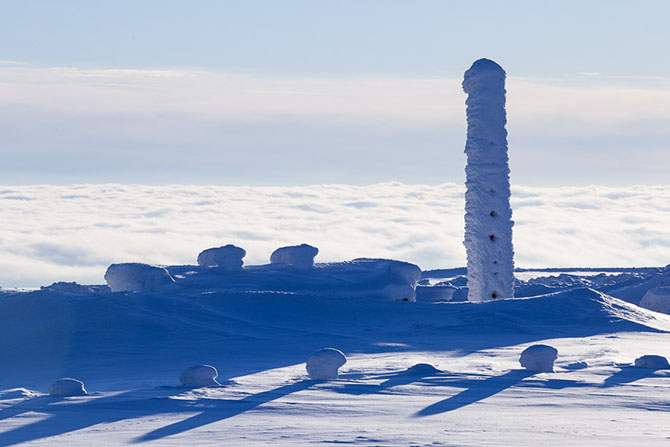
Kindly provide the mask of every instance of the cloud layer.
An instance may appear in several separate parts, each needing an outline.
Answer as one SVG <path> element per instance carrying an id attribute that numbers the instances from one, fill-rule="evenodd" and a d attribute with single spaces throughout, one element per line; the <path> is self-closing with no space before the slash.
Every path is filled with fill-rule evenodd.
<path id="1" fill-rule="evenodd" d="M 271 252 L 279 246 L 306 242 L 321 248 L 316 262 L 338 261 L 361 257 L 385 257 L 415 262 L 425 269 L 466 265 L 463 238 L 463 187 L 451 183 L 433 186 L 385 183 L 366 186 L 320 185 L 299 187 L 90 185 L 0 187 L 0 287 L 34 287 L 60 280 L 102 284 L 105 269 L 110 263 L 132 261 L 165 264 L 194 263 L 199 250 L 232 242 L 247 249 L 246 264 L 267 263 Z M 517 267 L 631 266 L 658 266 L 670 263 L 670 190 L 667 186 L 542 188 L 513 186 L 514 238 Z"/>
<path id="2" fill-rule="evenodd" d="M 183 69 L 166 70 L 47 68 L 0 62 L 0 132 L 3 136 L 1 173 L 5 183 L 91 183 L 304 184 L 327 183 L 367 184 L 390 180 L 415 183 L 461 182 L 463 174 L 465 130 L 465 96 L 460 86 L 460 78 L 381 76 L 335 77 L 261 76 Z M 619 78 L 587 74 L 550 79 L 509 76 L 507 84 L 510 150 L 514 182 L 548 185 L 601 183 L 610 185 L 665 182 L 670 138 L 670 79 L 658 78 Z"/>

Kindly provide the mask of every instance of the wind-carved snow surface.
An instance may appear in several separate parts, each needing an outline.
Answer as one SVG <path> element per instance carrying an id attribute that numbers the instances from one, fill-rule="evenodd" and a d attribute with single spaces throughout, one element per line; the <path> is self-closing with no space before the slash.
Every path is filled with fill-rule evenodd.
<path id="1" fill-rule="evenodd" d="M 640 306 L 651 310 L 663 313 L 670 314 L 670 287 L 657 287 L 647 291 L 640 302 Z"/>
<path id="2" fill-rule="evenodd" d="M 476 301 L 513 297 L 514 276 L 513 271 L 512 222 L 511 218 L 509 173 L 507 149 L 505 99 L 505 72 L 497 63 L 486 59 L 480 59 L 464 74 L 463 89 L 469 95 L 466 101 L 468 129 L 465 152 L 467 156 L 465 206 L 465 243 L 467 259 L 469 292 L 467 300 Z"/>

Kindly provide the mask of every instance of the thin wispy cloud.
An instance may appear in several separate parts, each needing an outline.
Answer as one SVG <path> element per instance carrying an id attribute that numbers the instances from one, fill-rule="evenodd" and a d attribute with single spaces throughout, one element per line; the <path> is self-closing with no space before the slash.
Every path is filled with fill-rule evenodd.
<path id="1" fill-rule="evenodd" d="M 341 261 L 359 257 L 381 257 L 412 261 L 425 269 L 466 265 L 463 241 L 463 187 L 453 184 L 431 186 L 388 183 L 365 186 L 327 185 L 292 187 L 91 185 L 69 186 L 28 186 L 0 188 L 0 286 L 37 286 L 60 280 L 74 280 L 85 283 L 101 283 L 106 266 L 115 262 L 142 262 L 164 264 L 193 264 L 201 249 L 232 243 L 247 249 L 246 264 L 268 263 L 271 252 L 279 246 L 306 242 L 321 248 L 316 262 Z M 590 187 L 540 188 L 513 186 L 514 238 L 517 267 L 661 266 L 670 263 L 670 189 L 666 186 L 643 186 L 626 188 Z"/>

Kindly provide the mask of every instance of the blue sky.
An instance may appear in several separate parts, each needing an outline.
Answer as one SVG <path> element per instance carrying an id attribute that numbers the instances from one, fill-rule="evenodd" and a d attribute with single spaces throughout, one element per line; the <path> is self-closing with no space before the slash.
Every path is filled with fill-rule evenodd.
<path id="1" fill-rule="evenodd" d="M 463 180 L 465 125 L 461 75 L 475 59 L 489 56 L 508 70 L 510 152 L 513 182 L 538 185 L 666 183 L 665 167 L 670 160 L 670 58 L 669 3 L 661 1 L 461 2 L 435 1 L 39 1 L 0 1 L 0 134 L 4 136 L 0 173 L 5 184 L 100 182 L 250 184 L 366 183 L 395 180 L 411 183 L 437 183 Z"/>

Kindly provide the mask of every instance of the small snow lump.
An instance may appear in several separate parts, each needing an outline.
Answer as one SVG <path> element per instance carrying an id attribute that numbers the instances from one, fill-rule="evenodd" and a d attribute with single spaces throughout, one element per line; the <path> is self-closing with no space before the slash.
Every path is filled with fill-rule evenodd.
<path id="1" fill-rule="evenodd" d="M 519 361 L 522 367 L 529 371 L 536 372 L 554 372 L 553 367 L 559 351 L 555 348 L 547 345 L 537 344 L 526 348 L 521 354 Z"/>
<path id="2" fill-rule="evenodd" d="M 660 369 L 670 369 L 670 365 L 665 357 L 658 355 L 644 355 L 644 356 L 637 358 L 634 363 L 635 367 L 651 369 L 657 370 Z"/>
<path id="3" fill-rule="evenodd" d="M 218 267 L 225 270 L 233 271 L 242 269 L 243 263 L 243 259 L 246 255 L 246 252 L 243 248 L 230 244 L 216 248 L 210 248 L 203 251 L 198 255 L 197 260 L 199 266 L 206 267 Z"/>
<path id="4" fill-rule="evenodd" d="M 640 302 L 640 307 L 661 313 L 670 314 L 670 287 L 656 287 L 658 288 L 653 288 L 647 291 Z"/>
<path id="5" fill-rule="evenodd" d="M 215 380 L 218 376 L 218 372 L 214 366 L 202 364 L 194 366 L 188 368 L 181 373 L 179 378 L 182 385 L 186 387 L 190 387 L 195 388 L 213 386 L 218 386 L 221 384 Z"/>
<path id="6" fill-rule="evenodd" d="M 423 376 L 435 374 L 442 372 L 431 364 L 425 363 L 419 363 L 412 366 L 405 371 L 405 374 L 410 375 L 418 375 Z"/>
<path id="7" fill-rule="evenodd" d="M 314 258 L 319 252 L 318 248 L 312 246 L 307 244 L 303 244 L 295 246 L 287 246 L 276 249 L 271 255 L 270 260 L 271 264 L 283 264 L 290 265 L 301 270 L 307 270 L 314 267 Z"/>
<path id="8" fill-rule="evenodd" d="M 310 378 L 314 380 L 329 380 L 338 378 L 338 369 L 346 363 L 346 356 L 340 351 L 333 348 L 323 348 L 312 353 L 308 358 L 306 364 L 306 369 Z"/>
<path id="9" fill-rule="evenodd" d="M 105 279 L 112 292 L 122 292 L 126 291 L 145 292 L 150 292 L 158 290 L 161 287 L 175 282 L 168 271 L 164 268 L 141 263 L 122 263 L 110 265 L 105 274 Z"/>
<path id="10" fill-rule="evenodd" d="M 71 378 L 61 378 L 51 385 L 48 390 L 48 393 L 53 396 L 67 397 L 72 396 L 82 396 L 88 394 L 84 387 L 84 383 L 79 380 Z"/>

